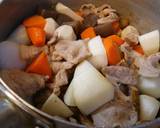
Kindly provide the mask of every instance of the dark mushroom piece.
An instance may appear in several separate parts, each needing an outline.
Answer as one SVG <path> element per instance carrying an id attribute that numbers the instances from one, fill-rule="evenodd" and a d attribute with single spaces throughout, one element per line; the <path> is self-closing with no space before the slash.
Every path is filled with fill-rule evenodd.
<path id="1" fill-rule="evenodd" d="M 107 23 L 98 25 L 94 27 L 95 29 L 95 31 L 97 35 L 101 35 L 102 37 L 106 37 L 115 33 L 114 30 L 113 25 L 112 27 L 112 23 L 108 23 L 110 22 Z"/>
<path id="2" fill-rule="evenodd" d="M 85 29 L 89 27 L 93 27 L 97 26 L 97 21 L 98 17 L 94 14 L 90 14 L 86 16 L 85 16 L 81 26 L 81 32 Z"/>

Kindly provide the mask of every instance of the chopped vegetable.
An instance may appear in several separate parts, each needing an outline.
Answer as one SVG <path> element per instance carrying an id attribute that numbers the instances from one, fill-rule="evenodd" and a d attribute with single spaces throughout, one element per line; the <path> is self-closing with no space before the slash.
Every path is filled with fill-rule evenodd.
<path id="1" fill-rule="evenodd" d="M 63 40 L 76 40 L 76 38 L 77 38 L 75 33 L 72 27 L 68 25 L 63 25 L 59 27 L 58 27 L 55 32 L 55 33 L 58 37 L 58 39 Z"/>
<path id="2" fill-rule="evenodd" d="M 159 77 L 152 78 L 144 77 L 141 76 L 139 79 L 139 81 L 138 85 L 137 85 L 139 89 L 141 92 L 141 93 L 146 94 L 152 96 L 156 98 L 160 98 L 160 81 Z"/>
<path id="3" fill-rule="evenodd" d="M 141 46 L 142 45 L 135 45 L 134 47 L 133 45 L 133 50 L 134 50 L 142 55 L 144 55 L 144 52 Z"/>
<path id="4" fill-rule="evenodd" d="M 93 27 L 88 27 L 88 28 L 84 30 L 81 34 L 81 37 L 82 39 L 91 38 L 95 37 L 96 35 L 95 31 Z"/>
<path id="5" fill-rule="evenodd" d="M 73 84 L 72 83 L 74 82 L 71 82 L 64 96 L 64 100 L 65 104 L 69 105 L 67 106 L 73 106 L 71 107 L 75 106 L 74 107 L 76 106 L 74 99 L 73 92 Z M 72 79 L 72 81 L 73 81 L 73 80 Z"/>
<path id="6" fill-rule="evenodd" d="M 31 40 L 34 45 L 39 47 L 45 45 L 46 36 L 45 32 L 42 28 L 34 27 L 29 27 L 31 28 L 27 28 L 27 32 Z"/>
<path id="7" fill-rule="evenodd" d="M 139 36 L 139 41 L 142 47 L 142 49 L 143 49 L 145 54 L 149 56 L 150 55 L 158 52 L 160 47 L 160 42 L 159 31 L 157 30 L 150 32 L 143 35 Z"/>
<path id="8" fill-rule="evenodd" d="M 48 38 L 52 37 L 55 31 L 58 26 L 58 25 L 54 19 L 52 18 L 46 18 L 45 21 L 46 19 L 46 23 L 44 29 L 44 30 L 46 33 L 47 38 Z"/>
<path id="9" fill-rule="evenodd" d="M 155 119 L 155 118 L 158 113 L 160 106 L 160 102 L 154 98 L 150 96 L 144 95 L 140 95 L 140 120 L 143 121 L 149 121 Z"/>
<path id="10" fill-rule="evenodd" d="M 110 39 L 114 42 L 119 46 L 123 44 L 124 42 L 125 41 L 118 36 L 116 35 L 112 35 L 108 37 Z"/>
<path id="11" fill-rule="evenodd" d="M 26 27 L 37 27 L 44 28 L 44 27 L 46 23 L 45 19 L 41 16 L 36 15 L 31 17 L 30 17 L 25 20 L 24 19 L 23 25 Z"/>
<path id="12" fill-rule="evenodd" d="M 48 56 L 44 53 L 46 52 L 42 52 L 34 62 L 33 60 L 33 63 L 28 67 L 26 71 L 31 73 L 35 73 L 43 75 L 47 75 L 47 76 L 51 77 L 52 73 L 52 71 L 49 64 L 47 57 Z"/>
<path id="13" fill-rule="evenodd" d="M 72 81 L 73 91 L 74 100 L 76 105 L 80 110 L 83 114 L 88 115 L 104 104 L 110 101 L 114 98 L 114 88 L 112 84 L 97 70 L 89 63 L 89 62 L 85 61 L 78 65 L 75 71 L 74 77 Z M 82 82 L 83 80 L 83 84 Z"/>
<path id="14" fill-rule="evenodd" d="M 103 42 L 100 36 L 98 36 L 92 39 L 88 42 L 88 48 L 92 55 L 88 60 L 98 69 L 102 69 L 100 68 L 104 67 L 108 65 L 108 60 L 105 49 L 103 43 Z"/>
<path id="15" fill-rule="evenodd" d="M 47 100 L 44 104 L 42 108 L 42 112 L 43 111 L 49 114 L 54 116 L 69 117 L 73 115 L 73 113 L 63 102 L 60 98 L 53 93 L 52 94 Z"/>
<path id="16" fill-rule="evenodd" d="M 114 65 L 118 63 L 119 61 L 120 63 L 121 58 L 121 54 L 119 49 L 116 43 L 111 40 L 112 39 L 106 38 L 103 40 L 104 47 L 105 47 L 108 58 L 108 61 L 110 65 Z"/>
<path id="17" fill-rule="evenodd" d="M 76 21 L 81 21 L 79 22 L 83 21 L 83 18 L 75 13 L 73 10 L 61 3 L 57 3 L 56 7 L 56 11 L 59 13 L 66 15 Z"/>

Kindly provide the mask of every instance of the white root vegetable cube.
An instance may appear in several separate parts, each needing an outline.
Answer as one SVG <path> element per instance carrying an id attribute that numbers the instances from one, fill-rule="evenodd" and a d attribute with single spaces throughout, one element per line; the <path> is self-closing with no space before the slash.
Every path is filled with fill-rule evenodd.
<path id="1" fill-rule="evenodd" d="M 58 25 L 54 19 L 52 18 L 46 18 L 45 21 L 46 19 L 46 23 L 44 29 L 44 30 L 46 33 L 47 38 L 51 38 L 53 35 L 55 31 L 58 26 Z"/>
<path id="2" fill-rule="evenodd" d="M 42 107 L 42 111 L 43 111 L 49 114 L 54 116 L 69 117 L 73 115 L 73 113 L 63 102 L 60 98 L 53 93 L 52 94 L 47 100 Z"/>
<path id="3" fill-rule="evenodd" d="M 75 102 L 76 105 L 83 114 L 88 115 L 95 111 L 96 109 L 100 107 L 104 104 L 110 101 L 114 98 L 114 88 L 112 84 L 97 70 L 87 61 L 85 61 L 78 65 L 78 66 L 75 71 L 74 77 L 72 82 L 73 86 L 73 94 Z"/>
<path id="4" fill-rule="evenodd" d="M 140 117 L 141 121 L 149 121 L 155 119 L 155 118 L 158 113 L 160 105 L 160 102 L 156 99 L 150 96 L 144 95 L 140 95 Z"/>
<path id="5" fill-rule="evenodd" d="M 55 33 L 58 37 L 58 39 L 63 40 L 76 40 L 76 35 L 72 27 L 68 25 L 63 25 L 59 27 L 58 27 L 55 32 Z"/>
<path id="6" fill-rule="evenodd" d="M 76 106 L 73 94 L 73 82 L 71 82 L 64 96 L 64 103 L 68 105 L 69 106 L 75 107 Z"/>
<path id="7" fill-rule="evenodd" d="M 160 46 L 159 31 L 157 30 L 150 32 L 143 35 L 139 36 L 139 41 L 143 49 L 145 54 L 148 56 L 150 55 L 158 52 L 160 47 Z"/>
<path id="8" fill-rule="evenodd" d="M 100 36 L 98 36 L 94 38 L 89 41 L 88 44 L 89 51 L 90 51 L 92 55 L 93 56 L 89 58 L 89 60 L 97 69 L 101 69 L 103 67 L 108 65 L 108 61 L 106 51 L 103 44 L 102 40 Z"/>

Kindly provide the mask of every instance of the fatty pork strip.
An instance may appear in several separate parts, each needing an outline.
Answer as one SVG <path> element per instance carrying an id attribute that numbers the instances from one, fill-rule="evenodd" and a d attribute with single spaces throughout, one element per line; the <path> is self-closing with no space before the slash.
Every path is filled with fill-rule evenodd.
<path id="1" fill-rule="evenodd" d="M 128 90 L 124 91 L 123 89 L 123 92 L 120 86 L 118 87 L 119 86 L 115 87 L 116 92 L 115 93 L 115 99 L 112 101 L 107 103 L 92 114 L 92 118 L 95 126 L 97 127 L 110 128 L 129 128 L 134 125 L 135 125 L 138 120 L 139 102 L 139 93 L 137 89 L 135 87 L 131 86 L 128 87 Z M 126 84 L 124 87 L 125 87 L 126 90 Z"/>
<path id="2" fill-rule="evenodd" d="M 156 54 L 151 55 L 147 58 L 138 58 L 137 63 L 138 68 L 139 66 L 139 74 L 145 77 L 158 77 L 160 74 L 159 64 L 160 58 L 160 53 L 156 53 Z"/>
<path id="3" fill-rule="evenodd" d="M 89 51 L 87 47 L 87 43 L 82 40 L 75 41 L 71 41 L 63 40 L 61 41 L 59 41 L 55 46 L 55 48 L 56 52 L 68 62 L 75 64 L 75 65 L 82 61 L 90 56 L 90 55 Z"/>
<path id="4" fill-rule="evenodd" d="M 51 88 L 53 88 L 53 92 L 54 92 L 58 95 L 60 95 L 60 87 L 68 84 L 69 82 L 70 71 L 78 64 L 90 56 L 90 53 L 87 47 L 86 42 L 82 40 L 74 41 L 65 40 L 61 40 L 55 45 L 53 49 L 54 49 L 52 53 L 51 54 L 51 66 L 55 75 L 53 82 L 50 87 Z M 56 58 L 60 58 L 59 60 Z"/>
<path id="5" fill-rule="evenodd" d="M 102 72 L 113 84 L 113 82 L 125 84 L 130 85 L 136 85 L 137 83 L 137 76 L 134 70 L 127 67 L 121 66 L 108 66 L 103 68 L 102 67 Z"/>
<path id="6" fill-rule="evenodd" d="M 137 112 L 136 112 L 134 107 L 132 103 L 124 102 L 126 101 L 116 100 L 118 101 L 113 101 L 108 103 L 100 109 L 95 112 L 92 116 L 93 122 L 94 120 L 94 124 L 96 127 L 111 128 L 129 128 L 136 123 L 138 119 Z"/>
<path id="7" fill-rule="evenodd" d="M 36 74 L 28 73 L 24 72 L 20 70 L 12 69 L 14 70 L 1 70 L 0 72 L 0 76 L 5 83 L 15 92 L 20 96 L 25 99 L 27 99 L 31 98 L 33 94 L 34 94 L 41 89 L 45 87 L 45 78 L 42 76 Z"/>

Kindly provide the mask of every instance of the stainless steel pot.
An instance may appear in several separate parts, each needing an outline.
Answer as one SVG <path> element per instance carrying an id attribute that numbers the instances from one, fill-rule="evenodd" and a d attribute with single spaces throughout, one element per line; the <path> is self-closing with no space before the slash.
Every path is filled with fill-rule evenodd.
<path id="1" fill-rule="evenodd" d="M 159 20 L 160 22 L 160 9 L 159 11 L 160 1 L 158 0 L 77 0 L 38 0 L 29 0 L 25 1 L 19 0 L 4 0 L 0 5 L 0 41 L 5 40 L 9 33 L 25 18 L 33 14 L 36 8 L 39 4 L 45 6 L 46 6 L 52 2 L 56 2 L 60 1 L 74 9 L 78 8 L 81 4 L 88 3 L 93 3 L 99 5 L 106 3 L 110 4 L 117 9 L 120 14 L 125 17 L 129 17 L 131 20 L 131 24 L 135 25 L 140 31 L 142 33 L 150 31 L 154 29 L 159 29 L 160 27 Z M 81 125 L 74 124 L 57 117 L 53 117 L 37 109 L 26 102 L 14 93 L 5 83 L 5 82 L 0 79 L 0 127 L 5 128 L 15 128 L 19 127 L 24 128 L 28 127 L 39 128 L 85 128 L 85 126 Z M 160 118 L 153 121 L 145 123 L 141 125 L 134 126 L 133 128 L 160 128 Z"/>

